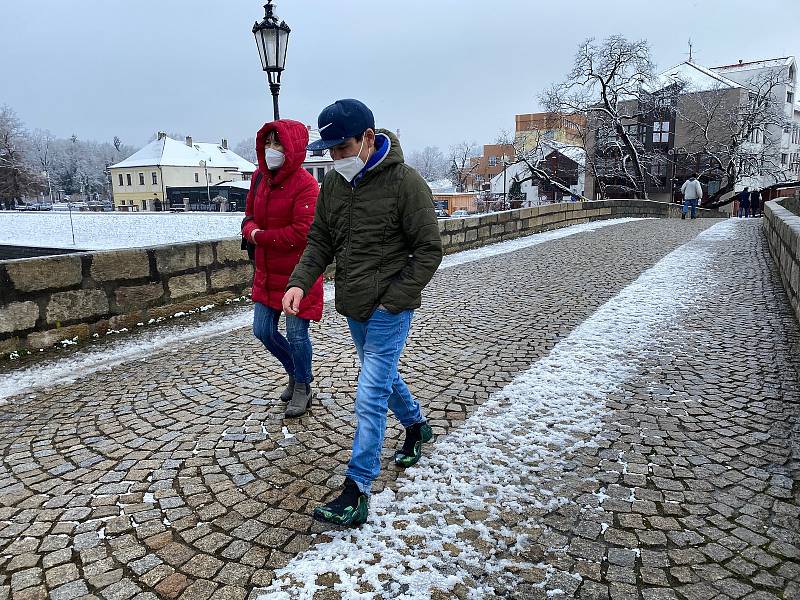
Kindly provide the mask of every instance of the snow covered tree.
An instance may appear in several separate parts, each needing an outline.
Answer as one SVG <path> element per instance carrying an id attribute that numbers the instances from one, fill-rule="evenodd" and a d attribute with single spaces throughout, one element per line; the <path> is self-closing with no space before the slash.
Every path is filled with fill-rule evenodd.
<path id="1" fill-rule="evenodd" d="M 615 180 L 635 197 L 647 198 L 647 161 L 643 155 L 644 147 L 634 126 L 652 110 L 652 97 L 645 91 L 653 78 L 653 66 L 647 41 L 630 41 L 617 34 L 598 44 L 591 38 L 585 41 L 576 53 L 572 70 L 564 81 L 556 84 L 542 94 L 541 101 L 549 112 L 584 115 L 589 126 L 589 131 L 596 132 L 596 140 L 590 140 L 586 150 L 602 154 L 604 175 L 608 180 Z"/>
<path id="2" fill-rule="evenodd" d="M 448 177 L 448 160 L 437 146 L 427 146 L 420 151 L 412 151 L 409 156 L 406 162 L 417 170 L 423 178 L 430 182 Z"/>
<path id="3" fill-rule="evenodd" d="M 25 152 L 27 144 L 25 127 L 14 111 L 4 104 L 0 109 L 0 201 L 7 210 L 13 208 L 16 202 L 29 194 L 38 192 L 40 183 L 35 173 L 26 160 Z"/>
<path id="4" fill-rule="evenodd" d="M 251 136 L 241 141 L 234 147 L 233 151 L 240 156 L 254 164 L 258 164 L 255 146 L 255 136 Z"/>

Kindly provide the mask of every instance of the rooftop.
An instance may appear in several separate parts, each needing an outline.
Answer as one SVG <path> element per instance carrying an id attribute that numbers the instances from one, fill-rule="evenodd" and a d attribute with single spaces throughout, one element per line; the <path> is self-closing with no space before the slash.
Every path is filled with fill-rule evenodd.
<path id="1" fill-rule="evenodd" d="M 214 143 L 194 143 L 190 145 L 173 139 L 167 136 L 163 136 L 151 142 L 126 159 L 110 167 L 115 168 L 147 167 L 158 166 L 176 166 L 197 167 L 201 161 L 205 160 L 209 167 L 234 169 L 240 172 L 251 173 L 255 171 L 257 167 L 231 150 Z"/>
<path id="2" fill-rule="evenodd" d="M 663 89 L 675 84 L 683 84 L 689 87 L 689 91 L 708 91 L 713 89 L 728 88 L 726 89 L 741 88 L 740 84 L 710 69 L 689 61 L 685 61 L 664 71 L 656 76 L 656 85 L 657 89 Z"/>

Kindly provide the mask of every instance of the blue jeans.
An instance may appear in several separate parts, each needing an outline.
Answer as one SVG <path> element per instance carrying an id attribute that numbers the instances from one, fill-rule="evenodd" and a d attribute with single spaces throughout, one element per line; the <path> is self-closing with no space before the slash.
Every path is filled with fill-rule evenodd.
<path id="1" fill-rule="evenodd" d="M 683 204 L 682 212 L 685 216 L 691 207 L 691 218 L 696 218 L 696 213 L 698 201 L 697 199 L 684 199 Z"/>
<path id="2" fill-rule="evenodd" d="M 749 204 L 741 203 L 740 201 L 738 212 L 738 217 L 742 219 L 743 213 L 746 218 L 750 218 L 750 208 Z"/>
<path id="3" fill-rule="evenodd" d="M 281 311 L 269 307 L 255 302 L 253 330 L 255 337 L 261 341 L 269 352 L 279 360 L 288 374 L 294 377 L 296 382 L 308 384 L 313 380 L 311 371 L 312 357 L 312 346 L 309 336 L 309 320 L 287 315 L 286 320 L 287 336 L 285 337 L 279 332 L 278 327 Z"/>
<path id="4" fill-rule="evenodd" d="M 355 408 L 357 423 L 351 456 L 346 475 L 356 482 L 362 493 L 369 494 L 372 483 L 380 471 L 380 460 L 387 419 L 387 412 L 390 408 L 404 428 L 424 421 L 419 404 L 412 396 L 407 386 L 398 372 L 398 363 L 408 335 L 413 314 L 412 309 L 395 315 L 379 307 L 367 322 L 361 322 L 348 318 L 348 324 L 361 364 L 356 395 Z"/>

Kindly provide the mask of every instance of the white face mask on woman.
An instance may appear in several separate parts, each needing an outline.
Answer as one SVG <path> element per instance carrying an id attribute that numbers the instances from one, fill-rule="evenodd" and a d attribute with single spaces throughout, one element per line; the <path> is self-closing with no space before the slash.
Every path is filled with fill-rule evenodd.
<path id="1" fill-rule="evenodd" d="M 365 137 L 362 140 L 361 146 L 358 153 L 351 157 L 334 160 L 334 169 L 349 182 L 353 180 L 355 176 L 363 170 L 365 166 L 365 162 L 360 157 L 361 152 L 363 149 Z"/>
<path id="2" fill-rule="evenodd" d="M 282 166 L 285 161 L 285 157 L 284 153 L 278 151 L 271 148 L 267 148 L 265 152 L 265 161 L 269 169 L 272 170 L 276 169 Z"/>

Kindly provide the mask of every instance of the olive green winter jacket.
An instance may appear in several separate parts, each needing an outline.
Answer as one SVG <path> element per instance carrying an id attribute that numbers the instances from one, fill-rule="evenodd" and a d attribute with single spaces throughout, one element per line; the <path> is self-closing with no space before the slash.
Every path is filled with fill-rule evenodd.
<path id="1" fill-rule="evenodd" d="M 404 162 L 398 139 L 389 131 L 377 130 L 378 137 L 391 146 L 381 162 L 369 168 L 353 186 L 333 170 L 325 176 L 317 202 L 314 220 L 308 234 L 307 246 L 286 287 L 300 287 L 305 293 L 335 258 L 335 308 L 341 314 L 359 321 L 367 321 L 380 303 L 393 314 L 421 306 L 421 292 L 433 276 L 442 259 L 442 246 L 430 189 L 422 177 Z"/>

